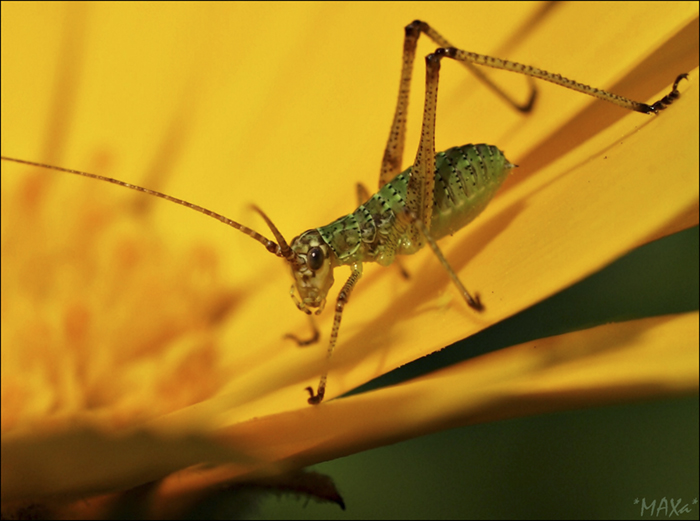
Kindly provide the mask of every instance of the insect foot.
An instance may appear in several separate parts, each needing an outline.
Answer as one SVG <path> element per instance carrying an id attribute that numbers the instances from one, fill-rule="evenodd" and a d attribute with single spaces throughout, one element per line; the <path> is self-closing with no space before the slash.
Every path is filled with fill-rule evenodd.
<path id="1" fill-rule="evenodd" d="M 309 385 L 305 390 L 309 393 L 310 397 L 307 402 L 311 405 L 317 405 L 321 403 L 324 397 L 325 391 L 325 387 L 319 387 L 319 390 L 318 394 L 315 394 L 313 388 Z"/>
<path id="2" fill-rule="evenodd" d="M 688 80 L 688 73 L 681 73 L 676 79 L 673 85 L 671 92 L 667 95 L 650 106 L 646 104 L 644 112 L 658 114 L 659 111 L 664 109 L 671 105 L 674 101 L 680 97 L 680 93 L 677 89 L 679 82 L 684 79 Z"/>

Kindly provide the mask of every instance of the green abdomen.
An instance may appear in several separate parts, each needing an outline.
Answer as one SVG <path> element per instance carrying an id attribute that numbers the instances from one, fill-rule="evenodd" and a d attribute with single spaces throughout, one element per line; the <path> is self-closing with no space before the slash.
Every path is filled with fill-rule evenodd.
<path id="1" fill-rule="evenodd" d="M 436 164 L 433 211 L 430 234 L 436 239 L 452 234 L 465 226 L 484 210 L 514 166 L 508 161 L 500 150 L 494 146 L 480 144 L 455 147 L 436 155 Z"/>

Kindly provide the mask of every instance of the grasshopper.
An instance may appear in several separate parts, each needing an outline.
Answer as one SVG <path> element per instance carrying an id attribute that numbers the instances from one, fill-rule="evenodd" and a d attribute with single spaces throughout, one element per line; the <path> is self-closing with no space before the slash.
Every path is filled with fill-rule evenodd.
<path id="1" fill-rule="evenodd" d="M 308 404 L 320 404 L 325 394 L 329 362 L 338 339 L 343 312 L 362 273 L 363 263 L 373 261 L 385 267 L 395 262 L 397 255 L 410 255 L 429 244 L 470 308 L 480 312 L 484 307 L 478 295 L 469 293 L 440 250 L 436 241 L 464 227 L 483 211 L 514 167 L 497 147 L 484 144 L 467 144 L 436 154 L 434 142 L 438 83 L 441 59 L 448 58 L 460 62 L 474 72 L 477 65 L 506 70 L 548 81 L 640 113 L 657 114 L 679 97 L 678 83 L 688 75 L 683 73 L 677 77 L 669 94 L 650 105 L 628 99 L 601 89 L 591 87 L 534 67 L 458 49 L 425 22 L 416 20 L 405 27 L 402 67 L 398 99 L 380 170 L 379 191 L 371 197 L 362 186 L 358 185 L 358 209 L 324 226 L 306 231 L 288 243 L 266 214 L 254 206 L 273 233 L 274 241 L 243 225 L 213 211 L 166 194 L 99 175 L 2 156 L 4 160 L 52 169 L 104 181 L 164 199 L 210 216 L 236 229 L 262 244 L 269 252 L 284 259 L 290 265 L 293 281 L 290 294 L 297 308 L 310 316 L 313 335 L 305 340 L 286 334 L 301 346 L 317 342 L 320 335 L 312 317 L 324 311 L 328 293 L 334 282 L 334 269 L 340 266 L 349 266 L 352 271 L 336 298 L 333 324 L 326 354 L 326 366 L 316 390 L 307 386 Z M 406 126 L 406 116 L 417 42 L 422 32 L 439 46 L 434 52 L 426 56 L 426 87 L 420 143 L 412 166 L 401 172 Z M 533 88 L 528 104 L 520 106 L 509 100 L 518 109 L 525 112 L 531 110 L 537 93 Z"/>

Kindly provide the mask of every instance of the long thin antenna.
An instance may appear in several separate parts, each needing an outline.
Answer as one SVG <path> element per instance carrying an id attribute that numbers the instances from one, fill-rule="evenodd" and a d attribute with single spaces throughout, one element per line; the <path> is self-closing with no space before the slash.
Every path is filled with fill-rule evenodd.
<path id="1" fill-rule="evenodd" d="M 280 249 L 280 255 L 291 263 L 296 263 L 296 254 L 290 247 L 282 235 L 277 228 L 265 213 L 260 208 L 252 204 L 251 208 L 262 216 L 278 242 Z"/>
<path id="2" fill-rule="evenodd" d="M 133 190 L 161 198 L 199 212 L 213 218 L 238 230 L 259 242 L 270 252 L 280 257 L 284 258 L 283 249 L 276 243 L 266 238 L 253 230 L 230 219 L 222 215 L 197 205 L 160 192 L 104 176 L 40 163 L 2 156 L 0 156 L 2 160 L 73 174 L 111 183 Z"/>

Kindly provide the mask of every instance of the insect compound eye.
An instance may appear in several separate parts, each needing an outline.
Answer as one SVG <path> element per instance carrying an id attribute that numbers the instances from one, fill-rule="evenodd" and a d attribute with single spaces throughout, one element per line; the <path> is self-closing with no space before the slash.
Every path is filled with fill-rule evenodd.
<path id="1" fill-rule="evenodd" d="M 323 252 L 321 248 L 317 246 L 310 249 L 307 255 L 307 264 L 310 269 L 314 271 L 320 269 L 323 264 L 324 260 L 324 256 Z"/>

